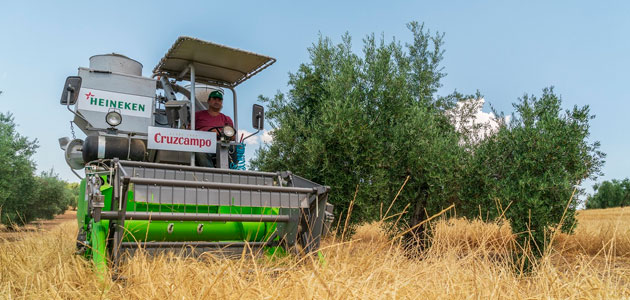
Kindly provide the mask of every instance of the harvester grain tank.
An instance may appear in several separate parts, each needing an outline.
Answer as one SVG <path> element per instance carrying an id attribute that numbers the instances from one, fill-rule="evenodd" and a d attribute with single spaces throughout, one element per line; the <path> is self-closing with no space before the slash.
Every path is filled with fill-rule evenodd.
<path id="1" fill-rule="evenodd" d="M 265 253 L 286 252 L 310 253 L 318 249 L 321 237 L 332 220 L 332 205 L 328 203 L 329 188 L 300 177 L 288 171 L 268 172 L 244 170 L 244 141 L 232 138 L 238 131 L 238 123 L 236 87 L 274 63 L 274 58 L 188 37 L 179 37 L 154 69 L 151 77 L 142 77 L 142 64 L 119 53 L 91 56 L 89 68 L 79 68 L 78 75 L 67 78 L 60 101 L 74 117 L 72 123 L 88 136 L 83 140 L 64 137 L 60 141 L 67 163 L 81 180 L 77 217 L 79 228 L 77 244 L 80 253 L 93 260 L 99 270 L 106 270 L 108 263 L 116 267 L 124 252 L 138 247 L 180 249 L 190 246 L 196 251 L 250 247 L 263 249 Z M 227 125 L 212 132 L 195 131 L 195 111 L 206 110 L 207 95 L 214 91 L 225 93 L 228 89 L 232 95 L 234 127 Z M 251 123 L 258 132 L 263 129 L 264 111 L 262 106 L 254 104 Z M 213 154 L 216 167 L 196 166 L 194 152 Z"/>

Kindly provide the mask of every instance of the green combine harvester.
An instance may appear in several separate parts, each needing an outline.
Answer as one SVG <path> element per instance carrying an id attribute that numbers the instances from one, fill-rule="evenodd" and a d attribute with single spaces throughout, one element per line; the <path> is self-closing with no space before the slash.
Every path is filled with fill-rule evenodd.
<path id="1" fill-rule="evenodd" d="M 75 116 L 72 122 L 86 134 L 85 140 L 66 137 L 59 139 L 68 164 L 81 180 L 77 217 L 79 228 L 77 246 L 80 253 L 92 260 L 99 271 L 118 267 L 124 253 L 132 253 L 137 249 L 170 249 L 191 251 L 259 249 L 262 253 L 310 253 L 317 250 L 321 239 L 333 220 L 332 207 L 327 196 L 330 188 L 300 177 L 288 171 L 272 172 L 249 171 L 244 168 L 244 141 L 263 130 L 264 111 L 262 106 L 254 104 L 251 118 L 255 133 L 238 140 L 238 124 L 236 87 L 275 62 L 273 58 L 188 37 L 180 37 L 156 66 L 151 78 L 142 76 L 142 64 L 120 54 L 97 55 L 90 58 L 90 68 L 79 68 L 78 75 L 67 77 L 60 102 Z M 189 130 L 195 127 L 195 112 L 206 110 L 208 94 L 217 91 L 223 94 L 228 89 L 233 97 L 233 124 L 209 131 Z M 204 154 L 209 153 L 216 167 L 198 166 L 195 162 L 195 153 Z M 84 170 L 84 177 L 75 170 Z"/>

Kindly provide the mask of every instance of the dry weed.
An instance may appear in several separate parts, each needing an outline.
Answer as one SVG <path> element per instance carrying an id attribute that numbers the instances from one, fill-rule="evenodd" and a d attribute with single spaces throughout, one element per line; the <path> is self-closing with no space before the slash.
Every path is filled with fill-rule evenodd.
<path id="1" fill-rule="evenodd" d="M 511 232 L 507 224 L 455 219 L 438 221 L 432 224 L 432 246 L 419 257 L 410 257 L 398 240 L 392 240 L 393 233 L 388 232 L 380 222 L 358 226 L 350 238 L 341 242 L 332 238 L 324 241 L 321 252 L 325 259 L 320 261 L 317 256 L 270 258 L 244 252 L 240 259 L 228 259 L 216 254 L 208 253 L 197 259 L 170 253 L 153 256 L 138 254 L 122 265 L 120 274 L 126 279 L 113 282 L 108 280 L 100 281 L 86 261 L 73 254 L 76 225 L 67 222 L 49 233 L 29 233 L 28 237 L 16 242 L 0 242 L 0 298 L 15 299 L 232 299 L 421 299 L 499 298 L 512 299 L 537 298 L 567 299 L 576 298 L 597 298 L 604 299 L 630 297 L 630 266 L 622 255 L 626 255 L 619 242 L 606 241 L 609 237 L 621 241 L 629 237 L 628 229 L 619 227 L 608 229 L 609 234 L 596 236 L 598 227 L 582 219 L 587 215 L 580 213 L 583 228 L 578 227 L 575 236 L 565 236 L 556 246 L 565 245 L 542 259 L 531 273 L 517 274 L 511 260 L 496 259 L 500 255 L 511 252 L 513 242 Z M 614 251 L 601 246 L 581 247 L 590 244 L 615 244 Z M 566 245 L 581 244 L 569 250 Z M 605 254 L 592 256 L 591 251 Z M 594 235 L 586 235 L 594 229 Z"/>
<path id="2" fill-rule="evenodd" d="M 576 254 L 581 253 L 593 256 L 617 256 L 630 258 L 630 208 L 620 208 L 596 209 L 580 211 L 577 216 L 578 221 L 578 225 L 573 235 L 561 234 L 558 235 L 554 248 L 563 253 L 571 253 Z"/>

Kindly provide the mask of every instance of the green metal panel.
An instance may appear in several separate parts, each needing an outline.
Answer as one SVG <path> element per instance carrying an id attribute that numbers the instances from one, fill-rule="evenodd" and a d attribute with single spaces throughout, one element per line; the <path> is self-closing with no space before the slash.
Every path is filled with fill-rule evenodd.
<path id="1" fill-rule="evenodd" d="M 79 189 L 79 193 L 77 201 L 77 219 L 78 227 L 84 230 L 88 230 L 87 225 L 89 223 L 89 219 L 87 215 L 87 201 L 85 200 L 85 196 L 86 182 L 83 178 L 80 183 Z"/>
<path id="2" fill-rule="evenodd" d="M 276 224 L 272 222 L 212 222 L 190 221 L 177 221 L 173 222 L 165 221 L 125 220 L 125 242 L 144 241 L 264 241 L 276 230 Z M 178 204 L 162 204 L 139 202 L 135 202 L 132 189 L 129 190 L 127 200 L 127 211 L 152 212 L 174 212 L 197 213 L 244 214 L 259 214 L 278 215 L 278 209 L 274 208 L 243 207 L 227 206 L 202 206 Z M 173 224 L 172 233 L 168 231 L 169 224 Z M 204 228 L 198 231 L 200 223 Z"/>
<path id="3" fill-rule="evenodd" d="M 272 233 L 266 223 L 250 222 L 220 222 L 168 221 L 159 221 L 131 220 L 125 222 L 125 228 L 126 234 L 124 238 L 124 242 L 147 241 L 262 241 Z M 201 224 L 203 230 L 198 230 Z M 169 226 L 171 229 L 169 233 Z"/>
<path id="4" fill-rule="evenodd" d="M 105 183 L 100 188 L 101 194 L 103 194 L 105 199 L 104 200 L 104 206 L 103 210 L 106 211 L 112 210 L 111 205 L 112 201 L 112 197 L 113 187 L 107 183 Z M 103 179 L 107 182 L 106 176 L 103 176 Z"/>
<path id="5" fill-rule="evenodd" d="M 97 273 L 102 274 L 106 274 L 108 269 L 107 262 L 107 252 L 106 241 L 108 233 L 109 221 L 107 220 L 103 220 L 99 222 L 95 222 L 91 221 L 91 241 L 92 257 Z"/>
<path id="6" fill-rule="evenodd" d="M 125 223 L 125 234 L 123 238 L 123 242 L 180 241 L 203 241 L 218 242 L 245 241 L 254 242 L 267 241 L 276 230 L 276 222 L 221 222 L 199 221 L 165 221 L 131 220 L 127 219 Z M 95 223 L 88 210 L 86 198 L 86 180 L 81 180 L 77 216 L 79 226 L 83 227 L 88 232 L 87 239 L 88 249 L 85 253 L 86 257 L 91 258 L 95 265 L 96 271 L 102 276 L 106 275 L 108 260 L 107 239 L 110 221 L 104 220 Z M 139 202 L 135 202 L 133 192 L 130 188 L 127 197 L 127 211 L 152 212 L 218 213 L 223 214 L 256 214 L 279 215 L 279 208 L 271 208 L 226 206 L 203 206 L 179 204 L 166 204 Z M 112 207 L 112 186 L 106 183 L 99 188 L 104 198 L 104 211 L 114 211 L 118 209 Z M 282 254 L 286 251 L 280 247 L 266 247 L 266 253 L 270 255 Z M 104 181 L 107 182 L 107 177 L 103 176 Z"/>

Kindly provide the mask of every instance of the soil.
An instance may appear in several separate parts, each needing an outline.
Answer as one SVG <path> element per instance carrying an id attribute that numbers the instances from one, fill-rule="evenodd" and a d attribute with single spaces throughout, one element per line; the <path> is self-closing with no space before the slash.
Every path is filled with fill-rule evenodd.
<path id="1" fill-rule="evenodd" d="M 76 221 L 76 210 L 67 210 L 63 215 L 57 215 L 54 219 L 48 220 L 37 220 L 27 225 L 14 230 L 8 229 L 0 224 L 0 243 L 7 241 L 12 241 L 19 240 L 25 233 L 32 232 L 36 232 L 49 231 L 54 228 L 63 223 L 67 222 Z"/>

